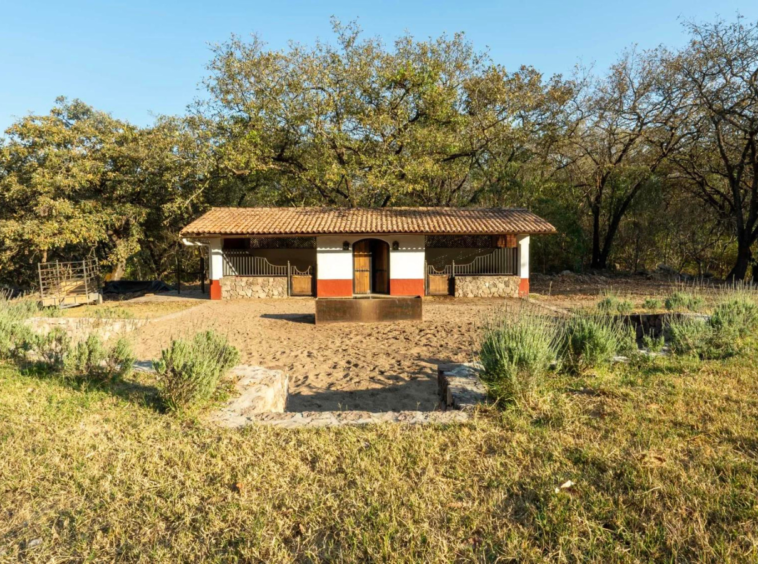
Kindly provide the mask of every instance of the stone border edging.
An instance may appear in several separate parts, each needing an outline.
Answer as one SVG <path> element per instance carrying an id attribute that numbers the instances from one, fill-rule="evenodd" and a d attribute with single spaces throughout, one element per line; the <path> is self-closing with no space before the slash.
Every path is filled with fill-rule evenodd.
<path id="1" fill-rule="evenodd" d="M 443 407 L 448 410 L 452 409 L 467 412 L 473 411 L 478 406 L 488 402 L 488 392 L 478 376 L 484 368 L 478 363 L 463 363 L 463 364 L 438 365 L 438 389 Z"/>

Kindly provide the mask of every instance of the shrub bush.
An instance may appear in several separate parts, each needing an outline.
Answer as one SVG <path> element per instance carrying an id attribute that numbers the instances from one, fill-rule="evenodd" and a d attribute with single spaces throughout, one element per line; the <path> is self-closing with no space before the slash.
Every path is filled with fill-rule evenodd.
<path id="1" fill-rule="evenodd" d="M 661 309 L 661 301 L 657 299 L 653 298 L 646 298 L 643 303 L 643 308 L 647 310 L 656 310 Z"/>
<path id="2" fill-rule="evenodd" d="M 89 335 L 86 339 L 79 342 L 74 346 L 64 360 L 64 367 L 67 374 L 74 376 L 85 376 L 101 368 L 101 364 L 105 361 L 106 352 L 99 337 L 94 333 Z"/>
<path id="3" fill-rule="evenodd" d="M 578 314 L 566 321 L 562 331 L 562 344 L 561 351 L 564 364 L 569 371 L 577 373 L 587 369 L 610 364 L 614 357 L 621 354 L 628 354 L 637 349 L 634 329 L 621 321 L 602 316 L 597 316 Z"/>
<path id="4" fill-rule="evenodd" d="M 0 359 L 16 359 L 21 357 L 32 347 L 35 336 L 31 328 L 24 323 L 26 319 L 36 314 L 39 309 L 36 302 L 30 299 L 7 299 L 5 295 L 0 292 Z"/>
<path id="5" fill-rule="evenodd" d="M 733 295 L 718 304 L 708 319 L 690 319 L 686 318 L 672 319 L 668 322 L 668 332 L 672 350 L 675 354 L 695 355 L 703 359 L 715 359 L 728 357 L 739 352 L 746 337 L 753 335 L 758 327 L 758 305 L 749 297 L 742 295 Z"/>
<path id="6" fill-rule="evenodd" d="M 558 347 L 555 323 L 544 316 L 533 312 L 522 311 L 516 314 L 506 314 L 498 322 L 489 324 L 485 329 L 480 349 L 480 359 L 484 369 L 482 378 L 493 397 L 500 401 L 511 402 L 526 398 L 539 384 L 557 358 Z"/>
<path id="7" fill-rule="evenodd" d="M 71 350 L 71 340 L 68 334 L 62 328 L 53 328 L 47 334 L 35 336 L 32 347 L 33 351 L 37 353 L 39 360 L 53 370 L 60 370 L 64 368 L 64 363 Z"/>
<path id="8" fill-rule="evenodd" d="M 665 344 L 665 340 L 663 336 L 657 337 L 650 335 L 644 335 L 642 339 L 642 346 L 652 352 L 658 352 L 662 350 Z"/>
<path id="9" fill-rule="evenodd" d="M 710 318 L 710 323 L 714 330 L 724 333 L 730 334 L 740 337 L 744 337 L 753 332 L 758 328 L 758 307 L 755 302 L 746 296 L 737 295 L 729 298 L 716 306 Z"/>
<path id="10" fill-rule="evenodd" d="M 132 371 L 134 366 L 135 358 L 131 348 L 130 342 L 125 338 L 121 337 L 114 344 L 110 349 L 105 361 L 105 367 L 108 379 L 127 377 Z"/>
<path id="11" fill-rule="evenodd" d="M 597 304 L 598 310 L 607 314 L 613 314 L 628 315 L 633 311 L 634 307 L 630 301 L 626 300 L 621 300 L 613 294 L 609 294 Z"/>
<path id="12" fill-rule="evenodd" d="M 665 300 L 665 308 L 671 311 L 678 311 L 687 310 L 695 312 L 699 311 L 702 307 L 704 303 L 703 298 L 684 292 L 676 291 Z"/>
<path id="13" fill-rule="evenodd" d="M 667 327 L 671 349 L 673 353 L 681 355 L 695 355 L 701 358 L 717 358 L 725 354 L 716 338 L 716 334 L 710 323 L 704 319 L 677 318 L 669 320 Z"/>
<path id="14" fill-rule="evenodd" d="M 166 408 L 171 411 L 182 411 L 196 409 L 212 398 L 222 375 L 238 362 L 239 353 L 225 338 L 211 331 L 196 334 L 192 341 L 174 340 L 168 349 L 163 350 L 160 359 L 152 362 L 159 377 L 159 386 L 161 398 Z"/>
<path id="15" fill-rule="evenodd" d="M 64 360 L 64 370 L 67 376 L 80 378 L 87 381 L 108 382 L 119 379 L 127 375 L 133 369 L 134 359 L 129 342 L 124 338 L 119 339 L 109 348 L 105 347 L 100 339 L 96 334 L 92 333 L 84 340 L 76 344 Z"/>

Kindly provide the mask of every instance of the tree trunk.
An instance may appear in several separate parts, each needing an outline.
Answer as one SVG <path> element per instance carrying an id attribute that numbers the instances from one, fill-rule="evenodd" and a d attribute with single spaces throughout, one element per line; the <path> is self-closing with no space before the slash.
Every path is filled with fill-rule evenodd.
<path id="1" fill-rule="evenodd" d="M 113 271 L 111 276 L 111 280 L 118 281 L 124 276 L 126 264 L 126 261 L 120 260 Z"/>
<path id="2" fill-rule="evenodd" d="M 592 248 L 591 269 L 605 269 L 607 257 L 603 257 L 603 254 L 601 250 L 600 237 L 600 219 L 601 211 L 599 205 L 594 205 L 592 210 L 593 216 L 593 231 Z"/>
<path id="3" fill-rule="evenodd" d="M 728 280 L 735 281 L 744 281 L 746 277 L 752 261 L 752 252 L 751 248 L 752 242 L 747 234 L 741 234 L 738 238 L 738 249 L 737 258 L 734 266 L 727 277 Z"/>

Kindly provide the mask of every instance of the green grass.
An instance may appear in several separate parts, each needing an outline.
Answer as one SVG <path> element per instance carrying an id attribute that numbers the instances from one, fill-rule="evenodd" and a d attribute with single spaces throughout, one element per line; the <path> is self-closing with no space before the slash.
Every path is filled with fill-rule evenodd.
<path id="1" fill-rule="evenodd" d="M 154 382 L 132 378 L 114 387 L 79 387 L 61 379 L 21 374 L 16 368 L 0 367 L 0 561 L 213 561 L 336 561 L 449 562 L 453 561 L 738 562 L 755 560 L 758 537 L 758 369 L 755 349 L 741 358 L 700 362 L 690 358 L 644 359 L 585 377 L 555 375 L 548 379 L 530 410 L 484 410 L 468 425 L 414 427 L 394 425 L 360 428 L 281 430 L 265 427 L 235 431 L 214 428 L 201 419 L 179 419 L 156 410 Z M 575 486 L 559 489 L 569 479 Z"/>

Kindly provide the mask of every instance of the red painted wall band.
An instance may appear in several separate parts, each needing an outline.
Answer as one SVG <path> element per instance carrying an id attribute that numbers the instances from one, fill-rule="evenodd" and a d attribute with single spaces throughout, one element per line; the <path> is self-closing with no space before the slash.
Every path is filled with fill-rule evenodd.
<path id="1" fill-rule="evenodd" d="M 210 280 L 210 286 L 209 290 L 210 294 L 210 300 L 222 300 L 222 291 L 221 286 L 219 280 Z"/>
<path id="2" fill-rule="evenodd" d="M 353 290 L 353 279 L 337 280 L 328 280 L 318 279 L 317 284 L 316 293 L 317 297 L 351 297 Z"/>
<path id="3" fill-rule="evenodd" d="M 524 297 L 528 295 L 529 293 L 529 279 L 527 278 L 521 278 L 520 281 L 519 286 L 518 293 L 520 297 Z"/>
<path id="4" fill-rule="evenodd" d="M 390 279 L 390 295 L 405 296 L 424 296 L 424 279 Z"/>

